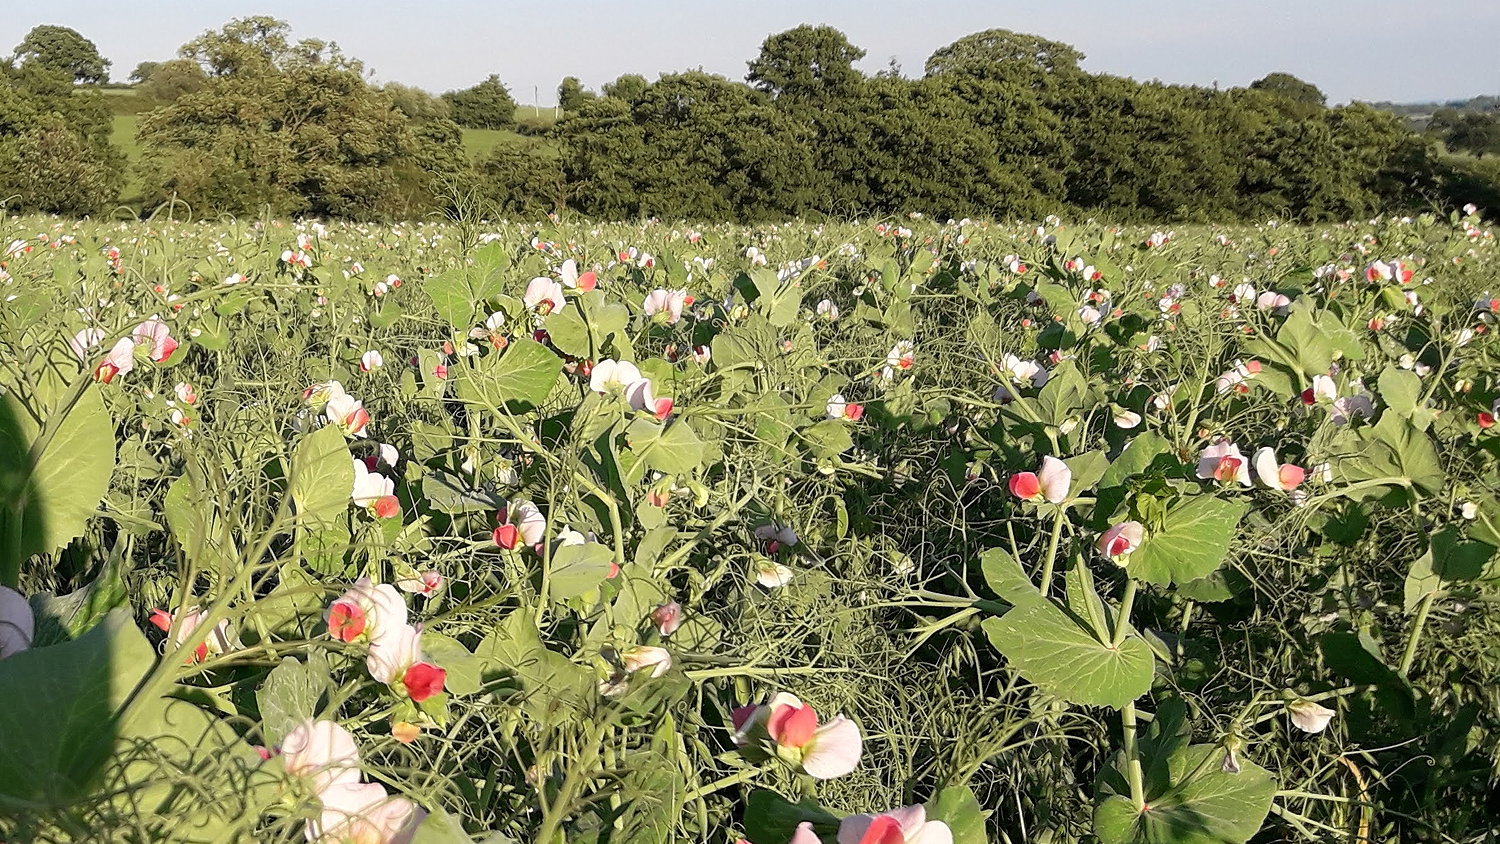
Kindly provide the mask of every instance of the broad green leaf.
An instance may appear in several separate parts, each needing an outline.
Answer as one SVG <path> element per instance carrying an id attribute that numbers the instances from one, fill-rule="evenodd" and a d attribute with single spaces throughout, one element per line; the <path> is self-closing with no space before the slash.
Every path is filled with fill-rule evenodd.
<path id="1" fill-rule="evenodd" d="M 927 805 L 927 818 L 944 822 L 951 831 L 953 844 L 988 844 L 989 840 L 985 828 L 985 814 L 972 790 L 966 786 L 951 786 L 942 790 Z"/>
<path id="2" fill-rule="evenodd" d="M 663 423 L 641 418 L 632 423 L 626 431 L 627 446 L 637 463 L 627 471 L 627 479 L 633 482 L 640 480 L 649 468 L 666 474 L 685 475 L 697 470 L 703 459 L 703 444 L 686 420 L 678 418 Z"/>
<path id="3" fill-rule="evenodd" d="M 42 648 L 34 648 L 8 657 L 0 668 L 0 736 L 0 805 L 26 803 L 59 806 L 79 800 L 92 787 L 111 755 L 116 740 L 115 713 L 154 663 L 157 653 L 134 626 L 127 610 L 112 611 L 105 621 L 76 640 Z"/>
<path id="4" fill-rule="evenodd" d="M 853 447 L 853 440 L 847 423 L 836 419 L 829 419 L 815 424 L 801 431 L 801 436 L 814 456 L 833 459 Z"/>
<path id="5" fill-rule="evenodd" d="M 330 686 L 330 666 L 321 651 L 314 650 L 309 652 L 306 664 L 290 656 L 283 658 L 280 664 L 269 673 L 256 695 L 262 721 L 262 739 L 268 747 L 282 744 L 287 734 L 304 721 L 315 717 L 319 698 Z"/>
<path id="6" fill-rule="evenodd" d="M 746 839 L 755 842 L 789 842 L 802 821 L 811 823 L 815 832 L 829 840 L 836 834 L 840 823 L 839 819 L 821 808 L 816 801 L 810 798 L 794 804 L 774 792 L 763 789 L 757 789 L 751 792 L 745 808 L 744 821 Z"/>
<path id="7" fill-rule="evenodd" d="M 1378 380 L 1378 386 L 1380 395 L 1390 409 L 1400 415 L 1409 417 L 1416 408 L 1421 394 L 1421 381 L 1415 373 L 1392 366 L 1388 366 L 1381 373 Z"/>
<path id="8" fill-rule="evenodd" d="M 1117 794 L 1105 797 L 1094 810 L 1095 833 L 1102 844 L 1243 844 L 1259 831 L 1270 809 L 1277 785 L 1269 772 L 1247 760 L 1240 759 L 1241 771 L 1236 774 L 1223 771 L 1217 757 L 1225 752 L 1218 745 L 1193 745 L 1175 753 L 1171 761 L 1172 781 L 1163 789 L 1146 792 L 1147 811 L 1139 811 L 1128 797 Z"/>
<path id="9" fill-rule="evenodd" d="M 548 348 L 529 339 L 520 338 L 511 342 L 502 353 L 486 355 L 473 360 L 472 368 L 461 369 L 460 394 L 465 400 L 476 401 L 503 411 L 510 405 L 522 409 L 538 405 L 549 395 L 561 372 L 562 360 Z"/>
<path id="10" fill-rule="evenodd" d="M 1002 549 L 995 548 L 984 551 L 980 557 L 980 567 L 987 584 L 1001 599 L 1014 606 L 1019 606 L 1031 601 L 1039 600 L 1041 596 L 1039 590 L 1029 579 L 1016 560 L 1007 552 Z"/>
<path id="11" fill-rule="evenodd" d="M 1083 495 L 1090 491 L 1103 477 L 1110 465 L 1107 455 L 1102 451 L 1091 451 L 1063 460 L 1071 471 L 1072 477 L 1069 495 L 1074 496 Z"/>
<path id="12" fill-rule="evenodd" d="M 474 839 L 464 831 L 461 823 L 446 812 L 440 807 L 434 806 L 429 811 L 427 816 L 420 825 L 410 840 L 410 844 L 473 844 Z"/>
<path id="13" fill-rule="evenodd" d="M 1460 539 L 1458 529 L 1452 525 L 1432 533 L 1428 550 L 1413 563 L 1404 584 L 1404 602 L 1406 611 L 1411 612 L 1427 594 L 1444 592 L 1444 583 L 1475 580 L 1484 576 L 1488 564 L 1495 554 L 1496 548 L 1484 542 Z"/>
<path id="14" fill-rule="evenodd" d="M 1168 453 L 1169 445 L 1166 440 L 1154 431 L 1146 431 L 1134 437 L 1126 443 L 1121 452 L 1108 467 L 1099 481 L 1100 490 L 1121 485 L 1130 478 L 1145 472 L 1158 456 Z"/>
<path id="15" fill-rule="evenodd" d="M 456 331 L 465 331 L 475 323 L 475 299 L 464 270 L 454 269 L 428 279 L 422 282 L 423 289 L 438 314 Z"/>
<path id="16" fill-rule="evenodd" d="M 445 690 L 453 695 L 465 695 L 472 694 L 481 688 L 484 661 L 472 653 L 460 642 L 448 636 L 424 631 L 420 641 L 424 657 L 446 671 Z"/>
<path id="17" fill-rule="evenodd" d="M 1377 488 L 1375 492 L 1395 486 L 1400 479 L 1408 480 L 1420 492 L 1434 494 L 1443 488 L 1446 478 L 1431 438 L 1398 414 L 1385 412 L 1374 426 L 1344 433 L 1339 442 L 1342 453 L 1333 466 L 1340 481 L 1352 483 L 1390 479 L 1391 484 Z"/>
<path id="18" fill-rule="evenodd" d="M 72 593 L 56 596 L 49 592 L 42 592 L 31 595 L 29 601 L 34 614 L 35 630 L 32 646 L 37 648 L 75 639 L 104 620 L 111 611 L 128 605 L 127 586 L 122 577 L 123 560 L 112 559 L 95 580 Z"/>
<path id="19" fill-rule="evenodd" d="M 315 527 L 327 527 L 348 510 L 354 482 L 354 472 L 351 455 L 341 430 L 329 424 L 306 436 L 294 450 L 291 467 L 290 488 L 298 517 L 305 524 Z"/>
<path id="20" fill-rule="evenodd" d="M 1036 404 L 1041 422 L 1055 426 L 1060 425 L 1070 417 L 1080 415 L 1086 408 L 1086 400 L 1090 390 L 1082 375 L 1071 361 L 1066 361 L 1054 370 L 1051 377 L 1038 394 Z"/>
<path id="21" fill-rule="evenodd" d="M 983 627 L 990 640 L 1024 679 L 1059 697 L 1076 704 L 1119 708 L 1143 695 L 1150 688 L 1154 667 L 1150 647 L 1136 635 L 1129 635 L 1117 649 L 1107 646 L 1074 619 L 1049 601 L 1035 599 L 1013 609 L 1002 617 L 985 619 Z"/>
<path id="22" fill-rule="evenodd" d="M 550 598 L 560 601 L 579 596 L 596 588 L 609 572 L 613 559 L 613 552 L 609 546 L 596 542 L 586 542 L 581 544 L 553 547 L 549 575 Z"/>
<path id="23" fill-rule="evenodd" d="M 12 392 L 0 397 L 0 507 L 19 515 L 19 522 L 0 509 L 0 554 L 19 551 L 17 559 L 0 559 L 0 576 L 34 554 L 56 551 L 80 536 L 106 494 L 115 462 L 115 427 L 103 405 L 98 386 L 90 383 L 64 417 L 56 402 L 37 400 L 44 424 L 57 424 L 55 433 L 35 455 L 32 451 L 42 437 L 42 429 Z"/>
<path id="24" fill-rule="evenodd" d="M 475 648 L 475 654 L 481 661 L 481 675 L 485 681 L 506 681 L 520 698 L 522 710 L 533 719 L 547 718 L 553 711 L 575 716 L 597 691 L 593 671 L 546 647 L 532 624 L 530 611 L 513 611 Z"/>
<path id="25" fill-rule="evenodd" d="M 578 307 L 569 307 L 552 313 L 545 318 L 544 327 L 553 346 L 566 354 L 581 358 L 593 358 L 589 327 L 585 322 L 582 310 Z"/>
<path id="26" fill-rule="evenodd" d="M 1240 502 L 1231 502 L 1208 495 L 1200 495 L 1188 499 L 1167 510 L 1159 528 L 1149 528 L 1140 547 L 1130 555 L 1127 571 L 1133 577 L 1160 585 L 1190 582 L 1204 577 L 1216 570 L 1223 562 L 1246 505 Z"/>

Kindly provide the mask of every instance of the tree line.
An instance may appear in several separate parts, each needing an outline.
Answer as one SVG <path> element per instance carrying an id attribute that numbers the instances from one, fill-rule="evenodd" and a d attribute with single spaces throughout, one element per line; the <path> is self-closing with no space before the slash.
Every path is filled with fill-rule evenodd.
<path id="1" fill-rule="evenodd" d="M 402 84 L 371 85 L 360 62 L 326 40 L 293 40 L 286 22 L 251 16 L 192 39 L 171 61 L 142 63 L 131 75 L 138 94 L 156 106 L 139 118 L 136 171 L 146 207 L 183 202 L 197 215 L 275 213 L 393 220 L 439 212 L 526 216 L 568 210 L 595 217 L 764 221 L 800 217 L 854 218 L 917 210 L 935 216 L 1033 217 L 1069 208 L 1131 220 L 1337 219 L 1471 201 L 1500 209 L 1500 175 L 1488 160 L 1451 155 L 1438 135 L 1413 132 L 1396 114 L 1359 104 L 1331 108 L 1314 84 L 1274 72 L 1245 88 L 1213 89 L 1086 73 L 1080 52 L 1066 44 L 1000 29 L 971 34 L 935 52 L 915 79 L 894 66 L 870 76 L 855 67 L 866 53 L 831 26 L 803 26 L 767 37 L 742 82 L 698 71 L 664 74 L 654 82 L 630 73 L 592 93 L 570 76 L 558 87 L 562 117 L 553 124 L 517 123 L 515 102 L 498 76 L 438 97 Z M 71 214 L 100 213 L 117 203 L 127 161 L 110 140 L 111 113 L 99 88 L 110 65 L 87 39 L 69 28 L 35 28 L 0 69 L 0 187 L 10 209 Z M 518 129 L 509 141 L 476 158 L 464 152 L 462 129 Z"/>

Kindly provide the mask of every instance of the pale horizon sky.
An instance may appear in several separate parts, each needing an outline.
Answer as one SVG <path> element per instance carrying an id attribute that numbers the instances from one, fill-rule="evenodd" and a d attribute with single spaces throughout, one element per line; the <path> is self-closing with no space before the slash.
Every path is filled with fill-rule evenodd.
<path id="1" fill-rule="evenodd" d="M 895 56 L 908 76 L 918 76 L 931 52 L 971 32 L 1000 27 L 1068 43 L 1085 53 L 1084 70 L 1163 82 L 1237 87 L 1275 71 L 1290 72 L 1320 87 L 1333 104 L 1352 100 L 1410 102 L 1457 99 L 1500 92 L 1500 3 L 1402 2 L 1395 0 L 1273 0 L 1231 3 L 1174 0 L 1021 2 L 966 0 L 882 4 L 837 0 L 817 3 L 768 0 L 751 4 L 581 0 L 521 3 L 437 0 L 417 4 L 363 0 L 55 0 L 47 4 L 17 4 L 0 22 L 0 54 L 8 54 L 33 26 L 46 23 L 73 27 L 100 47 L 115 80 L 124 80 L 139 61 L 172 59 L 181 44 L 234 18 L 263 14 L 289 21 L 295 37 L 336 41 L 348 54 L 364 61 L 376 81 L 416 85 L 435 93 L 467 87 L 493 73 L 506 82 L 518 103 L 552 105 L 561 78 L 574 74 L 591 90 L 628 72 L 655 79 L 659 74 L 697 68 L 740 80 L 766 36 L 806 23 L 832 25 L 868 52 L 861 69 L 873 74 Z"/>

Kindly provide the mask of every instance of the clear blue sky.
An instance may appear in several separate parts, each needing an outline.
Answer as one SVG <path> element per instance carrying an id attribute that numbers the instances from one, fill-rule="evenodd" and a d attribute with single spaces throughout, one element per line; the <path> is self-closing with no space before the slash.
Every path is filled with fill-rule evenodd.
<path id="1" fill-rule="evenodd" d="M 1087 71 L 1171 82 L 1241 86 L 1275 70 L 1293 73 L 1321 87 L 1333 103 L 1352 99 L 1414 101 L 1500 93 L 1500 4 L 1489 0 L 1274 0 L 1226 3 L 1212 0 L 1030 0 L 888 0 L 881 2 L 766 0 L 745 4 L 661 0 L 632 2 L 432 0 L 416 3 L 343 0 L 54 0 L 47 3 L 10 3 L 0 23 L 0 53 L 8 53 L 34 24 L 50 23 L 73 27 L 97 43 L 121 80 L 141 61 L 171 58 L 180 44 L 235 17 L 264 13 L 289 21 L 296 36 L 337 41 L 347 53 L 363 60 L 379 81 L 401 81 L 437 92 L 469 85 L 498 72 L 521 103 L 552 104 L 561 77 L 576 74 L 590 89 L 630 71 L 654 79 L 659 73 L 700 67 L 739 80 L 765 36 L 806 22 L 836 26 L 869 54 L 862 66 L 872 73 L 894 55 L 909 75 L 918 75 L 930 52 L 970 32 L 997 27 L 1038 34 L 1082 49 Z"/>

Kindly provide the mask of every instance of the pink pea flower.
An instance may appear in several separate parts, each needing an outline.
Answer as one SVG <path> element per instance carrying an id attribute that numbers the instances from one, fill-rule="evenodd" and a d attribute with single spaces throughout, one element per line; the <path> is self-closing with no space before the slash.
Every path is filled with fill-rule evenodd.
<path id="1" fill-rule="evenodd" d="M 313 844 L 409 844 L 427 814 L 408 799 L 390 796 L 383 785 L 376 783 L 345 782 L 336 784 L 318 794 L 323 809 L 317 819 L 308 821 L 305 832 L 307 840 Z"/>
<path id="2" fill-rule="evenodd" d="M 284 768 L 289 774 L 310 778 L 315 792 L 321 792 L 333 785 L 347 783 L 358 783 L 361 775 L 359 766 L 360 756 L 352 735 L 339 724 L 326 720 L 315 721 L 309 718 L 288 733 L 281 746 Z"/>
<path id="3" fill-rule="evenodd" d="M 523 302 L 527 308 L 543 316 L 563 309 L 566 305 L 562 285 L 550 279 L 542 277 L 536 277 L 530 282 L 523 296 Z"/>
<path id="4" fill-rule="evenodd" d="M 692 297 L 684 290 L 670 290 L 658 288 L 648 294 L 643 303 L 643 311 L 649 317 L 658 317 L 668 324 L 675 324 L 680 321 L 684 307 L 692 302 Z"/>
<path id="5" fill-rule="evenodd" d="M 373 640 L 407 624 L 408 609 L 400 594 L 389 584 L 375 585 L 369 577 L 361 577 L 339 598 L 330 605 L 326 618 L 330 634 L 341 641 Z"/>
<path id="6" fill-rule="evenodd" d="M 626 398 L 633 410 L 649 412 L 659 421 L 665 421 L 670 415 L 674 406 L 673 398 L 665 397 L 658 397 L 654 395 L 653 386 L 650 379 L 643 378 L 625 387 Z"/>
<path id="7" fill-rule="evenodd" d="M 354 479 L 351 499 L 355 506 L 368 509 L 378 518 L 382 519 L 400 516 L 400 501 L 394 494 L 394 485 L 393 481 L 378 473 L 370 471 L 363 460 L 353 459 Z"/>
<path id="8" fill-rule="evenodd" d="M 345 393 L 341 392 L 328 398 L 325 408 L 325 415 L 328 421 L 342 430 L 346 436 L 359 437 L 367 436 L 364 431 L 370 421 L 369 414 L 360 401 Z"/>
<path id="9" fill-rule="evenodd" d="M 1131 520 L 1112 526 L 1102 534 L 1096 544 L 1097 550 L 1106 557 L 1122 566 L 1127 564 L 1129 554 L 1138 548 L 1144 539 L 1144 527 L 1140 522 Z"/>
<path id="10" fill-rule="evenodd" d="M 171 638 L 174 646 L 181 645 L 194 635 L 207 613 L 194 605 L 181 609 L 175 614 L 154 608 L 149 618 L 151 624 L 164 632 L 170 632 L 176 623 L 178 632 Z M 243 647 L 227 620 L 222 618 L 208 635 L 184 661 L 191 663 L 204 661 L 209 654 L 223 654 Z"/>
<path id="11" fill-rule="evenodd" d="M 149 347 L 148 357 L 154 362 L 160 363 L 168 359 L 180 344 L 169 334 L 169 326 L 155 315 L 138 325 L 131 336 L 137 345 Z"/>
<path id="12" fill-rule="evenodd" d="M 665 648 L 650 646 L 635 646 L 624 651 L 621 655 L 622 662 L 627 672 L 632 674 L 643 669 L 652 668 L 651 677 L 656 678 L 661 676 L 672 667 L 672 656 Z"/>
<path id="13" fill-rule="evenodd" d="M 103 383 L 111 383 L 116 376 L 124 376 L 134 369 L 134 356 L 136 345 L 135 341 L 128 337 L 120 339 L 112 348 L 110 352 L 96 365 L 93 375 L 95 379 Z"/>
<path id="14" fill-rule="evenodd" d="M 952 830 L 942 821 L 926 819 L 925 809 L 921 804 L 894 809 L 881 814 L 865 814 L 848 816 L 841 821 L 837 836 L 837 844 L 953 844 Z"/>
<path id="15" fill-rule="evenodd" d="M 420 645 L 420 629 L 404 624 L 389 630 L 382 630 L 379 636 L 371 641 L 367 661 L 367 669 L 373 679 L 394 688 L 398 684 L 412 700 L 419 703 L 441 692 L 445 684 L 447 671 L 424 659 Z"/>
<path id="16" fill-rule="evenodd" d="M 534 503 L 528 500 L 513 501 L 508 508 L 497 515 L 497 519 L 500 523 L 492 534 L 495 544 L 509 551 L 522 545 L 533 546 L 542 541 L 546 531 L 547 520 Z"/>
<path id="17" fill-rule="evenodd" d="M 396 584 L 400 589 L 409 593 L 418 594 L 429 596 L 441 589 L 444 581 L 442 575 L 438 572 L 429 570 L 419 574 L 414 578 L 399 579 Z"/>
<path id="18" fill-rule="evenodd" d="M 740 707 L 734 711 L 735 743 L 743 748 L 754 746 L 769 752 L 817 779 L 829 779 L 848 774 L 856 767 L 862 754 L 862 737 L 857 725 L 840 715 L 821 725 L 814 709 L 789 693 L 780 692 L 765 705 Z"/>
<path id="19" fill-rule="evenodd" d="M 587 271 L 581 274 L 578 271 L 576 262 L 572 259 L 568 259 L 560 266 L 559 273 L 562 285 L 571 289 L 576 289 L 586 292 L 593 290 L 597 285 L 597 274 L 592 271 Z"/>
<path id="20" fill-rule="evenodd" d="M 1238 483 L 1247 488 L 1252 485 L 1247 461 L 1236 445 L 1226 439 L 1222 439 L 1204 449 L 1199 459 L 1196 473 L 1198 478 L 1208 480 L 1215 480 L 1221 483 Z"/>
<path id="21" fill-rule="evenodd" d="M 1044 457 L 1041 467 L 1038 472 L 1023 472 L 1012 475 L 1009 481 L 1009 488 L 1013 495 L 1026 501 L 1037 502 L 1045 501 L 1055 504 L 1066 502 L 1072 479 L 1071 469 L 1062 461 L 1050 455 Z"/>
<path id="22" fill-rule="evenodd" d="M 651 620 L 657 625 L 660 635 L 664 637 L 669 636 L 680 627 L 682 620 L 682 606 L 677 602 L 673 601 L 659 605 L 652 611 Z"/>
<path id="23" fill-rule="evenodd" d="M 1254 457 L 1255 472 L 1261 483 L 1270 488 L 1284 492 L 1291 492 L 1301 485 L 1306 475 L 1306 470 L 1293 464 L 1279 464 L 1274 448 L 1267 446 L 1257 450 Z"/>

